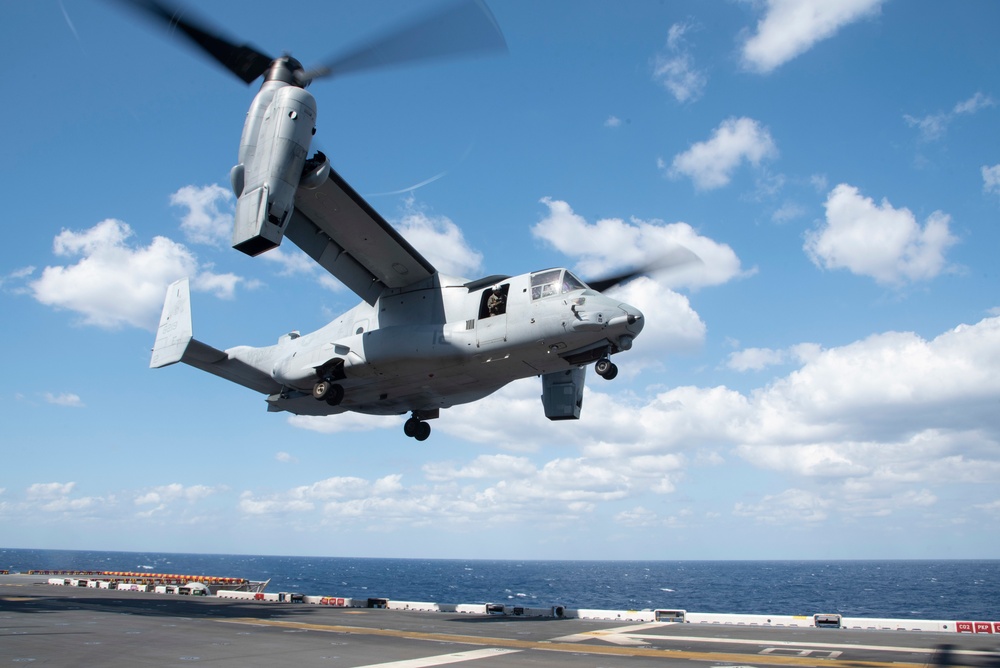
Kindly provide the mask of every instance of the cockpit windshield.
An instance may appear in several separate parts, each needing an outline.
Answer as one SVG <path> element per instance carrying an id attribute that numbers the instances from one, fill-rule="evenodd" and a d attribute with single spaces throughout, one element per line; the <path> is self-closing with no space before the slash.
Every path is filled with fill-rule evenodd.
<path id="1" fill-rule="evenodd" d="M 570 292 L 587 288 L 584 283 L 570 272 L 562 269 L 553 269 L 531 274 L 531 294 L 532 300 Z"/>

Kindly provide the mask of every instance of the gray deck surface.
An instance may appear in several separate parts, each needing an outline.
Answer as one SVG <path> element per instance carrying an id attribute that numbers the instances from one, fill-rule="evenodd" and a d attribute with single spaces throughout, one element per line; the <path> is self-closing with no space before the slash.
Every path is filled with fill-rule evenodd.
<path id="1" fill-rule="evenodd" d="M 342 609 L 305 604 L 280 604 L 53 586 L 40 576 L 0 575 L 0 666 L 26 663 L 49 666 L 188 666 L 202 664 L 221 668 L 251 666 L 334 666 L 349 668 L 387 664 L 402 668 L 464 663 L 471 668 L 513 668 L 529 666 L 739 666 L 910 667 L 936 665 L 1000 667 L 1000 637 L 983 635 L 801 628 L 797 629 L 693 624 L 638 624 L 580 620 L 393 611 L 381 609 Z"/>

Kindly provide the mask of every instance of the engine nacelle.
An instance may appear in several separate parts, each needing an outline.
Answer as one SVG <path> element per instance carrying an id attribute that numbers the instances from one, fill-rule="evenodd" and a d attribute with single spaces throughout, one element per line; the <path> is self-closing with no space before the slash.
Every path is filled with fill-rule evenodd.
<path id="1" fill-rule="evenodd" d="M 558 420 L 579 419 L 582 407 L 585 382 L 586 367 L 575 367 L 569 370 L 542 374 L 543 393 L 542 400 L 546 417 L 551 420 Z"/>
<path id="2" fill-rule="evenodd" d="M 255 99 L 247 118 L 240 149 L 240 162 L 231 173 L 232 186 L 238 197 L 234 219 L 233 247 L 249 255 L 256 255 L 279 245 L 294 208 L 294 197 L 299 186 L 315 126 L 316 106 L 313 96 L 302 88 L 275 81 L 265 84 Z"/>
<path id="3" fill-rule="evenodd" d="M 328 179 L 331 169 L 330 162 L 324 153 L 318 151 L 314 156 L 306 161 L 303 170 L 300 182 L 300 187 L 312 190 L 321 186 Z"/>

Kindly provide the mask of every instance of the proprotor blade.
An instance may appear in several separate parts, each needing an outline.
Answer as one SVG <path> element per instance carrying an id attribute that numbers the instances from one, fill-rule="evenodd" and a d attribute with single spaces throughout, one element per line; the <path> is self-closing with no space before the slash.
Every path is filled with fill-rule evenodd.
<path id="1" fill-rule="evenodd" d="M 682 246 L 678 246 L 659 257 L 655 260 L 641 267 L 632 269 L 618 274 L 599 279 L 586 281 L 587 285 L 598 292 L 604 292 L 618 285 L 626 283 L 631 280 L 640 276 L 678 268 L 693 263 L 702 263 L 701 259 L 692 251 Z"/>
<path id="2" fill-rule="evenodd" d="M 507 49 L 505 39 L 491 12 L 481 0 L 458 0 L 421 17 L 412 20 L 302 74 L 300 81 L 305 84 L 314 79 L 329 76 L 335 76 L 362 70 L 393 66 L 421 60 L 489 52 L 505 53 Z"/>
<path id="3" fill-rule="evenodd" d="M 245 43 L 239 46 L 203 21 L 197 21 L 192 18 L 182 18 L 185 14 L 190 15 L 189 10 L 157 0 L 118 0 L 135 8 L 163 24 L 169 31 L 177 27 L 192 41 L 204 51 L 230 71 L 247 83 L 253 82 L 267 70 L 273 59 Z"/>

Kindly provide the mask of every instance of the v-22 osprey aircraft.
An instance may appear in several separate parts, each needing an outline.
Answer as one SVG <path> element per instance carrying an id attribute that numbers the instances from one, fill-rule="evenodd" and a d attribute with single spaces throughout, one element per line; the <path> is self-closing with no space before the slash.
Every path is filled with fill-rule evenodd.
<path id="1" fill-rule="evenodd" d="M 379 415 L 408 415 L 403 432 L 422 442 L 432 432 L 427 420 L 439 417 L 440 409 L 480 400 L 518 378 L 540 376 L 544 414 L 553 421 L 580 418 L 587 365 L 593 363 L 597 374 L 608 380 L 618 375 L 610 356 L 630 349 L 645 324 L 641 311 L 603 292 L 641 272 L 633 271 L 587 283 L 565 268 L 551 268 L 515 276 L 495 275 L 473 280 L 441 274 L 340 176 L 321 152 L 307 158 L 316 126 L 316 100 L 305 88 L 313 79 L 426 58 L 507 50 L 491 12 L 480 2 L 462 0 L 375 39 L 310 71 L 289 55 L 274 59 L 247 45 L 240 45 L 160 0 L 131 0 L 128 4 L 188 38 L 248 84 L 263 76 L 263 82 L 248 111 L 231 180 L 236 198 L 233 247 L 253 257 L 274 248 L 287 238 L 360 297 L 363 302 L 314 333 L 285 333 L 273 346 L 237 346 L 222 351 L 193 338 L 189 279 L 181 279 L 168 287 L 150 364 L 153 369 L 182 362 L 264 394 L 268 410 L 319 416 L 351 411 Z"/>

